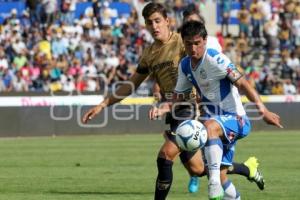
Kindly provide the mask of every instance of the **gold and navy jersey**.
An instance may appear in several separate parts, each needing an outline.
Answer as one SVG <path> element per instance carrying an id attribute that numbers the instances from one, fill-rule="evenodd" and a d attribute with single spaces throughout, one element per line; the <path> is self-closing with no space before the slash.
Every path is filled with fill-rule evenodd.
<path id="1" fill-rule="evenodd" d="M 144 74 L 148 74 L 152 76 L 159 85 L 163 96 L 168 94 L 172 94 L 176 84 L 178 75 L 178 68 L 179 62 L 185 55 L 184 46 L 181 37 L 178 33 L 172 32 L 170 39 L 166 43 L 162 44 L 155 42 L 145 49 L 140 59 L 139 64 L 137 69 L 137 73 Z"/>

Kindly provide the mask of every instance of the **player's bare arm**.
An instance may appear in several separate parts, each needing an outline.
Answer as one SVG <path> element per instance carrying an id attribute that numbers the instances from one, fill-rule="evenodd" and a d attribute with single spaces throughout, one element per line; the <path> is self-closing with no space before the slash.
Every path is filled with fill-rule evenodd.
<path id="1" fill-rule="evenodd" d="M 244 77 L 242 77 L 234 83 L 237 86 L 239 90 L 243 92 L 251 102 L 254 102 L 261 115 L 262 115 L 265 122 L 269 124 L 274 125 L 280 128 L 284 128 L 283 127 L 280 122 L 280 116 L 279 116 L 275 113 L 272 112 L 267 109 L 260 98 L 259 94 L 256 91 L 247 81 Z"/>
<path id="2" fill-rule="evenodd" d="M 131 85 L 125 84 L 120 87 L 116 92 L 115 95 L 111 95 L 106 98 L 98 105 L 92 108 L 86 112 L 82 119 L 82 122 L 85 123 L 92 119 L 104 109 L 104 108 L 114 104 L 120 101 L 132 93 L 134 91 L 131 89 L 137 89 L 141 83 L 145 80 L 148 75 L 141 74 L 137 73 L 136 73 L 132 75 L 132 76 L 129 80 L 134 86 L 134 88 L 131 87 Z"/>

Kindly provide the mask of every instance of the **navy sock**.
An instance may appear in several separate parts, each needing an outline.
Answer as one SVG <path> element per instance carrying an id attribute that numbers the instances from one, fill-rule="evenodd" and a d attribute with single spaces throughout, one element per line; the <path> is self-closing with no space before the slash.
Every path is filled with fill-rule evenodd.
<path id="1" fill-rule="evenodd" d="M 155 195 L 155 200 L 165 200 L 167 196 L 171 186 L 173 177 L 172 169 L 173 161 L 167 160 L 163 158 L 157 158 L 157 162 L 158 174 L 156 182 Z"/>
<path id="2" fill-rule="evenodd" d="M 229 167 L 227 174 L 237 174 L 242 175 L 248 178 L 250 174 L 249 168 L 245 165 L 242 163 L 236 163 L 234 161 L 232 167 Z"/>

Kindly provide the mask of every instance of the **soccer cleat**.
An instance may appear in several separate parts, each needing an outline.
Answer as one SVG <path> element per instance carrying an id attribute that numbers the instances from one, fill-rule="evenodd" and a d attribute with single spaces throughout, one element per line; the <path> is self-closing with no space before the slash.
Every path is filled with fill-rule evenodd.
<path id="1" fill-rule="evenodd" d="M 264 190 L 265 184 L 264 178 L 263 177 L 260 171 L 258 169 L 254 177 L 252 178 L 248 178 L 249 180 L 253 182 L 254 181 L 256 183 L 260 190 Z"/>
<path id="2" fill-rule="evenodd" d="M 249 157 L 247 161 L 244 162 L 245 165 L 249 168 L 250 174 L 248 178 L 249 181 L 254 182 L 256 183 L 260 190 L 264 190 L 265 182 L 263 177 L 261 173 L 258 169 L 258 165 L 259 165 L 258 161 L 256 157 Z"/>
<path id="3" fill-rule="evenodd" d="M 222 187 L 221 184 L 208 183 L 210 184 L 208 186 L 209 200 L 222 200 L 224 195 L 224 192 Z"/>
<path id="4" fill-rule="evenodd" d="M 190 193 L 194 193 L 198 192 L 199 188 L 199 178 L 196 176 L 191 176 L 190 179 L 188 187 L 188 190 Z"/>
<path id="5" fill-rule="evenodd" d="M 222 200 L 223 198 L 223 194 L 222 196 L 211 198 L 208 199 L 210 200 Z"/>

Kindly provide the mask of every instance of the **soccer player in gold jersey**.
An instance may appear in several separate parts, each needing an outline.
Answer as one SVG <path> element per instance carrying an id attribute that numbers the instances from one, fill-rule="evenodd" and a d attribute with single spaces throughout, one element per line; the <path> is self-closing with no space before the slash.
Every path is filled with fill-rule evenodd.
<path id="1" fill-rule="evenodd" d="M 144 50 L 141 57 L 136 71 L 129 80 L 134 85 L 134 89 L 138 88 L 141 83 L 151 74 L 159 85 L 164 99 L 170 99 L 177 81 L 178 71 L 178 64 L 180 60 L 185 54 L 183 43 L 180 35 L 178 33 L 170 31 L 170 22 L 165 8 L 161 4 L 155 3 L 148 3 L 143 10 L 143 16 L 145 20 L 146 27 L 153 37 L 154 41 L 149 47 Z M 165 199 L 168 193 L 172 183 L 172 167 L 174 159 L 180 154 L 180 150 L 175 143 L 174 136 L 169 133 L 158 154 L 157 162 L 158 173 L 155 190 L 155 200 Z M 92 108 L 83 116 L 82 121 L 85 123 L 92 119 L 105 108 L 120 101 L 133 92 L 130 86 L 127 84 L 122 86 L 114 93 L 118 94 L 106 97 L 100 104 Z M 201 174 L 204 170 L 202 158 L 200 150 L 196 152 L 185 152 L 185 154 L 190 154 L 184 164 L 187 168 L 197 174 Z M 171 130 L 175 131 L 178 121 L 170 118 L 170 122 Z M 151 119 L 155 118 L 156 112 L 153 110 L 148 114 Z M 181 112 L 185 115 L 190 115 L 190 108 L 186 108 L 186 114 L 184 108 Z"/>

